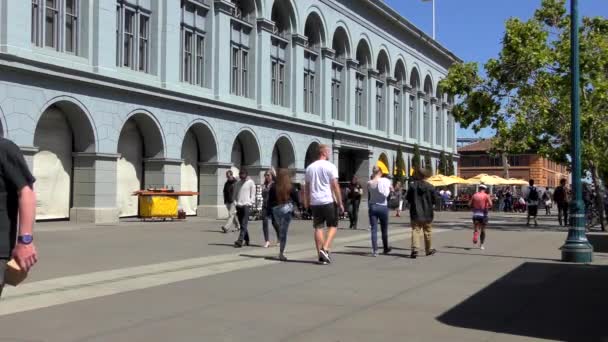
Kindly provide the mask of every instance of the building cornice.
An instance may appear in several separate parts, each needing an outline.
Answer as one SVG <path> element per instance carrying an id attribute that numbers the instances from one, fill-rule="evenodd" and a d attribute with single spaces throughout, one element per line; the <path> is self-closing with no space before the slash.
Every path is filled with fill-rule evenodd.
<path id="1" fill-rule="evenodd" d="M 270 33 L 274 33 L 275 24 L 273 21 L 263 18 L 258 18 L 257 21 L 257 27 L 259 31 L 265 31 Z"/>
<path id="2" fill-rule="evenodd" d="M 348 68 L 353 68 L 353 69 L 358 67 L 359 63 L 357 60 L 351 58 L 347 58 L 346 60 L 346 64 Z"/>
<path id="3" fill-rule="evenodd" d="M 305 47 L 308 45 L 308 39 L 306 36 L 299 34 L 292 34 L 292 41 L 294 45 Z"/>
<path id="4" fill-rule="evenodd" d="M 215 11 L 217 12 L 226 14 L 232 16 L 232 14 L 235 9 L 235 5 L 232 3 L 226 0 L 215 0 L 214 5 Z"/>
<path id="5" fill-rule="evenodd" d="M 336 52 L 336 51 L 330 48 L 325 47 L 321 49 L 321 53 L 323 58 L 328 58 L 332 59 L 335 58 Z"/>

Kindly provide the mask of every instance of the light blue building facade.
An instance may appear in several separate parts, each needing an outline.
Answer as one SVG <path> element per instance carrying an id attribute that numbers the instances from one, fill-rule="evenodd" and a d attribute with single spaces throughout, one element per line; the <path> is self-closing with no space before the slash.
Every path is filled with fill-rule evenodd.
<path id="1" fill-rule="evenodd" d="M 440 152 L 456 156 L 456 125 L 450 113 L 451 104 L 437 87 L 450 65 L 461 60 L 378 0 L 0 0 L 0 132 L 20 146 L 37 180 L 38 214 L 39 219 L 66 219 L 82 222 L 106 223 L 137 214 L 137 200 L 131 193 L 141 188 L 166 185 L 175 189 L 199 191 L 201 196 L 181 199 L 180 204 L 188 213 L 214 217 L 225 215 L 222 194 L 225 170 L 245 167 L 258 182 L 263 171 L 272 166 L 291 169 L 300 181 L 318 143 L 330 145 L 343 182 L 357 174 L 364 181 L 378 159 L 391 167 L 400 146 L 407 161 L 417 143 L 423 153 L 431 153 L 434 169 Z"/>

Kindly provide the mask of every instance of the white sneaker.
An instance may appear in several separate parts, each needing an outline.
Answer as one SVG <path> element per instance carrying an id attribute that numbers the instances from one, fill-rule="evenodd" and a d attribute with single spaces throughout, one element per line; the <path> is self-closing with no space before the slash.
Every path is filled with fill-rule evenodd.
<path id="1" fill-rule="evenodd" d="M 483 245 L 481 245 L 480 248 L 481 250 L 485 250 L 485 246 Z"/>

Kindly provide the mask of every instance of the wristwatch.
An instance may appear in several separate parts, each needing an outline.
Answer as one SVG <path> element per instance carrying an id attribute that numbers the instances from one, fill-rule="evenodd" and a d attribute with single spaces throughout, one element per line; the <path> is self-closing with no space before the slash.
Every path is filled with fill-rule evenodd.
<path id="1" fill-rule="evenodd" d="M 19 244 L 28 245 L 32 243 L 33 241 L 33 236 L 29 234 L 26 234 L 18 236 L 18 242 Z"/>

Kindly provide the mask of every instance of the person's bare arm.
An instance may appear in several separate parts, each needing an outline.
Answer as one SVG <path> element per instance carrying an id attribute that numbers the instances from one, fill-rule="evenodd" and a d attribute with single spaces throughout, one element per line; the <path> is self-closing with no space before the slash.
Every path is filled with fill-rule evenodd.
<path id="1" fill-rule="evenodd" d="M 29 185 L 22 188 L 19 192 L 19 207 L 18 211 L 19 215 L 19 230 L 18 235 L 33 235 L 33 227 L 35 219 L 36 199 L 36 195 L 32 188 Z M 13 256 L 20 267 L 27 272 L 37 261 L 37 253 L 33 241 L 31 244 L 25 245 L 18 243 L 13 251 Z"/>
<path id="2" fill-rule="evenodd" d="M 332 181 L 332 189 L 336 200 L 338 205 L 342 212 L 343 210 L 344 212 L 344 208 L 341 196 L 341 191 L 338 180 L 335 177 Z"/>

